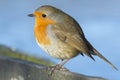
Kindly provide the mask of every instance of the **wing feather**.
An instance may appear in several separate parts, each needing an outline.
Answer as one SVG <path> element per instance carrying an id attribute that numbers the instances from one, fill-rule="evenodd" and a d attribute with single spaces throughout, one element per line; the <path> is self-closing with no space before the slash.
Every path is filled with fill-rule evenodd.
<path id="1" fill-rule="evenodd" d="M 58 28 L 58 25 L 54 25 L 53 30 L 52 30 L 56 36 L 58 38 L 62 41 L 66 43 L 80 51 L 80 53 L 82 53 L 86 54 L 86 55 L 94 60 L 94 59 L 91 54 L 90 54 L 87 46 L 85 42 L 84 41 L 84 35 L 81 29 L 79 28 L 71 27 L 73 28 L 66 27 L 63 25 L 62 27 L 62 23 L 61 26 L 60 24 Z"/>

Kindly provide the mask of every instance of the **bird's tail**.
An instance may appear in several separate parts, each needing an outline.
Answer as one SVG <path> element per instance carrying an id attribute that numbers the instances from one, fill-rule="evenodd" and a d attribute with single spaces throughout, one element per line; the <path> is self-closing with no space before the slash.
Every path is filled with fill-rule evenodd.
<path id="1" fill-rule="evenodd" d="M 116 70 L 118 70 L 113 64 L 102 55 L 94 48 L 93 49 L 93 53 L 102 59 L 110 65 Z"/>
<path id="2" fill-rule="evenodd" d="M 85 40 L 87 44 L 87 46 L 89 50 L 90 54 L 95 55 L 96 55 L 102 59 L 110 65 L 116 70 L 118 70 L 114 65 L 101 54 L 90 44 L 88 40 L 85 39 Z"/>

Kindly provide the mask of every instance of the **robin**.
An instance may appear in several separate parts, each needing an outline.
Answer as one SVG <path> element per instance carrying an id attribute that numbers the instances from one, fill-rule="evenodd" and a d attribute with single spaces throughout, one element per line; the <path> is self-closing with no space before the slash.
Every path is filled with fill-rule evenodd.
<path id="1" fill-rule="evenodd" d="M 95 60 L 93 57 L 93 55 L 95 55 L 99 57 L 105 61 L 109 64 L 115 69 L 117 70 L 117 68 L 109 61 L 94 48 L 85 37 L 85 36 L 80 26 L 75 19 L 61 10 L 49 5 L 44 5 L 35 10 L 36 11 L 32 14 L 29 14 L 30 17 L 35 17 L 35 20 L 34 33 L 36 41 L 41 48 L 47 53 L 51 56 L 55 58 L 60 59 L 61 61 L 60 63 L 56 65 L 59 69 L 68 61 L 72 58 L 80 54 L 83 56 L 84 55 L 86 55 L 92 59 Z"/>

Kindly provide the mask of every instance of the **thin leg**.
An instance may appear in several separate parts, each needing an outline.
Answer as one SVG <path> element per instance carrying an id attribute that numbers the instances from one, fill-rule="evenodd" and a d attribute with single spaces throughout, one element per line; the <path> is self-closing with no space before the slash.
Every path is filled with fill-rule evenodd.
<path id="1" fill-rule="evenodd" d="M 70 59 L 64 59 L 66 60 L 61 60 L 57 65 L 61 68 L 64 64 L 68 62 Z"/>
<path id="2" fill-rule="evenodd" d="M 63 66 L 63 65 L 69 61 L 71 59 L 64 59 L 66 60 L 62 60 L 52 68 L 55 70 L 55 69 L 60 70 Z"/>
<path id="3" fill-rule="evenodd" d="M 50 72 L 51 72 L 50 74 L 51 76 L 54 72 L 54 70 L 60 70 L 63 66 L 63 65 L 69 61 L 71 59 L 64 59 L 66 60 L 61 60 L 59 63 L 54 66 L 51 67 Z M 68 70 L 64 68 L 64 69 L 68 71 Z"/>

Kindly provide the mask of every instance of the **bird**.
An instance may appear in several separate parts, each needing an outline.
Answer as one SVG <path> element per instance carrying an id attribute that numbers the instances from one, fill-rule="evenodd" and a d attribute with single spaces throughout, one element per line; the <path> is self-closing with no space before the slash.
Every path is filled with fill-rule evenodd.
<path id="1" fill-rule="evenodd" d="M 48 54 L 53 57 L 57 59 L 60 59 L 60 62 L 57 64 L 56 65 L 58 68 L 59 69 L 66 63 L 71 59 L 74 57 L 78 56 L 79 54 L 83 56 L 85 55 L 89 57 L 90 58 L 95 61 L 94 57 L 92 56 L 97 56 L 102 59 L 110 65 L 116 70 L 118 70 L 114 65 L 101 54 L 94 48 L 86 38 L 81 27 L 77 21 L 71 16 L 63 11 L 62 10 L 50 5 L 43 5 L 38 8 L 31 14 L 27 15 L 35 18 L 34 31 L 34 33 L 35 39 L 40 48 L 46 52 Z"/>

